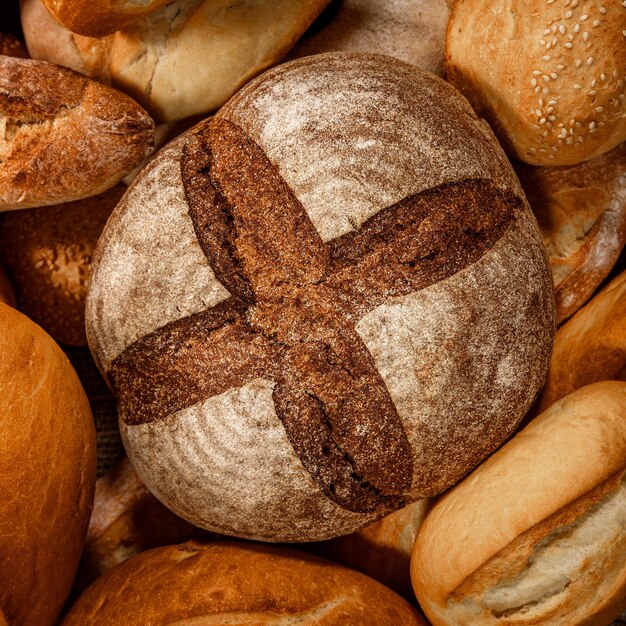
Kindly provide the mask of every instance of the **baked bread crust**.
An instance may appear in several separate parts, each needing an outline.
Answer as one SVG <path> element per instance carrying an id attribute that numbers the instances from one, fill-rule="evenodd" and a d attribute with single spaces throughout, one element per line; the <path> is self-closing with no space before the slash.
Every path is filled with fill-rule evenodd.
<path id="1" fill-rule="evenodd" d="M 361 574 L 311 555 L 257 544 L 229 543 L 214 543 L 207 545 L 190 542 L 182 545 L 155 549 L 130 559 L 96 581 L 79 599 L 63 622 L 63 626 L 136 626 L 178 623 L 276 625 L 294 620 L 303 625 L 329 626 L 341 623 L 369 626 L 424 626 L 425 622 L 411 605 L 381 584 Z"/>
<path id="2" fill-rule="evenodd" d="M 314 541 L 352 532 L 413 500 L 443 491 L 499 445 L 512 432 L 542 384 L 553 331 L 552 287 L 543 244 L 511 168 L 488 128 L 444 81 L 389 57 L 336 53 L 302 59 L 276 68 L 245 88 L 211 121 L 198 126 L 160 151 L 135 181 L 110 219 L 98 246 L 87 306 L 88 339 L 100 368 L 121 396 L 122 433 L 133 464 L 150 490 L 183 518 L 216 532 L 279 541 Z M 343 421 L 342 393 L 353 398 L 359 419 Z M 206 154 L 215 155 L 214 183 L 204 177 Z M 334 426 L 331 436 L 315 408 L 318 399 Z M 326 340 L 345 368 L 325 362 Z M 367 447 L 353 428 L 358 422 L 370 434 Z M 211 187 L 217 184 L 226 200 L 216 202 Z M 306 420 L 289 412 L 294 407 L 308 414 Z M 435 244 L 446 230 L 450 245 Z M 236 238 L 227 224 L 238 222 Z M 285 307 L 274 305 L 280 293 Z M 478 406 L 474 397 L 490 398 Z M 453 387 L 455 394 L 437 392 Z M 358 384 L 347 380 L 349 370 Z"/>
<path id="3" fill-rule="evenodd" d="M 626 140 L 626 105 L 624 85 L 626 62 L 626 11 L 621 2 L 615 1 L 602 5 L 583 0 L 571 6 L 563 2 L 547 2 L 543 0 L 458 0 L 454 5 L 447 32 L 445 69 L 448 80 L 468 98 L 477 112 L 487 120 L 510 156 L 534 165 L 573 165 L 604 153 Z"/>
<path id="4" fill-rule="evenodd" d="M 558 325 L 574 314 L 591 296 L 613 267 L 626 243 L 626 142 L 611 151 L 589 161 L 573 166 L 538 168 L 517 163 L 516 170 L 543 234 L 553 273 Z"/>
<path id="5" fill-rule="evenodd" d="M 626 272 L 622 272 L 573 317 L 557 331 L 547 381 L 540 397 L 540 410 L 544 410 L 561 398 L 586 385 L 603 380 L 626 380 Z"/>
<path id="6" fill-rule="evenodd" d="M 427 616 L 435 626 L 464 623 L 481 624 L 571 624 L 609 624 L 626 606 L 626 537 L 623 532 L 623 516 L 626 509 L 626 383 L 613 381 L 591 384 L 558 401 L 437 502 L 422 525 L 414 547 L 411 574 L 416 595 Z M 540 570 L 533 580 L 533 568 Z"/>
<path id="7" fill-rule="evenodd" d="M 71 203 L 8 213 L 0 224 L 0 258 L 7 268 L 15 286 L 20 310 L 43 328 L 58 342 L 65 345 L 80 346 L 87 345 L 84 314 L 87 286 L 91 271 L 91 260 L 98 239 L 109 216 L 126 189 L 125 185 L 117 185 L 102 194 Z"/>
<path id="8" fill-rule="evenodd" d="M 67 69 L 42 62 L 0 56 L 0 211 L 34 207 L 76 200 L 100 193 L 113 186 L 143 158 L 153 143 L 154 124 L 150 117 L 129 97 Z"/>
<path id="9" fill-rule="evenodd" d="M 92 505 L 96 466 L 95 435 L 89 404 L 76 375 L 65 355 L 45 332 L 12 307 L 0 304 L 0 393 L 5 404 L 0 441 L 0 579 L 2 583 L 0 609 L 9 623 L 30 626 L 52 626 L 69 593 L 83 545 Z"/>

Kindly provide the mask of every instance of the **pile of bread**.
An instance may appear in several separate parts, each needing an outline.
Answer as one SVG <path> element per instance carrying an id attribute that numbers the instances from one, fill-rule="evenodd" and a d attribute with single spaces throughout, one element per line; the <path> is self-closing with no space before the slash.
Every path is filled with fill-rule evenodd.
<path id="1" fill-rule="evenodd" d="M 4 402 L 0 443 L 0 626 L 209 624 L 500 625 L 610 625 L 626 610 L 626 256 L 626 2 L 576 0 L 8 0 L 0 12 L 0 136 L 0 388 Z"/>

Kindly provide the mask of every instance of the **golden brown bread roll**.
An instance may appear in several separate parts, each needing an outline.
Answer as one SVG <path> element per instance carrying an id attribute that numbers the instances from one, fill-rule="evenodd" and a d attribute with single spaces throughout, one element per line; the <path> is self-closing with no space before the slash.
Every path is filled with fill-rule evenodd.
<path id="1" fill-rule="evenodd" d="M 67 69 L 43 62 L 0 56 L 0 197 L 0 211 L 48 205 L 71 201 L 101 193 L 118 182 L 141 161 L 153 143 L 154 123 L 144 110 L 128 96 Z"/>
<path id="2" fill-rule="evenodd" d="M 619 0 L 604 3 L 587 0 L 558 1 L 550 0 L 458 0 L 454 6 L 447 30 L 445 68 L 448 80 L 468 98 L 476 111 L 488 121 L 510 156 L 534 165 L 572 165 L 607 152 L 626 139 L 626 105 L 624 84 L 626 71 L 626 9 Z"/>
<path id="3" fill-rule="evenodd" d="M 626 242 L 626 142 L 609 152 L 579 165 L 556 167 L 536 167 L 518 163 L 515 168 L 539 224 L 550 259 L 554 282 L 558 324 L 568 318 L 584 304 L 610 272 Z"/>
<path id="4" fill-rule="evenodd" d="M 626 607 L 626 382 L 611 381 L 586 386 L 553 405 L 438 501 L 426 518 L 415 543 L 411 565 L 412 582 L 420 605 L 434 626 L 539 624 L 547 626 L 606 626 Z"/>
<path id="5" fill-rule="evenodd" d="M 83 545 L 92 504 L 96 462 L 94 429 L 88 402 L 76 375 L 63 353 L 44 331 L 13 308 L 0 303 L 0 396 L 3 400 L 2 433 L 0 442 L 0 609 L 10 626 L 47 626 L 54 622 L 70 590 Z"/>
<path id="6" fill-rule="evenodd" d="M 573 317 L 557 331 L 549 372 L 548 379 L 540 397 L 540 410 L 544 410 L 556 401 L 577 389 L 594 382 L 605 380 L 626 380 L 626 272 L 622 272 Z"/>
<path id="7" fill-rule="evenodd" d="M 161 624 L 187 624 L 247 626 L 277 626 L 281 624 L 332 626 L 339 624 L 366 626 L 424 626 L 424 622 L 416 610 L 403 599 L 376 581 L 343 567 L 304 553 L 257 544 L 243 543 L 217 543 L 205 545 L 191 542 L 185 544 L 154 549 L 128 560 L 100 578 L 81 596 L 63 622 L 63 626 L 141 626 Z"/>
<path id="8" fill-rule="evenodd" d="M 111 34 L 129 25 L 163 5 L 172 0 L 52 0 L 44 0 L 45 5 L 53 17 L 71 31 L 86 36 L 99 37 Z"/>
<path id="9" fill-rule="evenodd" d="M 5 265 L 15 287 L 19 309 L 43 328 L 59 343 L 73 346 L 86 345 L 85 326 L 85 303 L 92 257 L 97 241 L 111 212 L 125 191 L 125 186 L 120 184 L 99 195 L 75 202 L 8 213 L 0 221 L 0 258 Z"/>

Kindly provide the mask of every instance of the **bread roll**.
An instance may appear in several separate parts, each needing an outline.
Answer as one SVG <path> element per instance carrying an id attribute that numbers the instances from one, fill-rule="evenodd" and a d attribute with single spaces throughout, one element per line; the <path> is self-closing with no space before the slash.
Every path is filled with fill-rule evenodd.
<path id="1" fill-rule="evenodd" d="M 39 327 L 11 307 L 0 303 L 0 392 L 3 402 L 0 450 L 0 612 L 11 626 L 48 626 L 54 623 L 70 590 L 83 545 L 92 504 L 96 462 L 94 429 L 88 402 L 74 371 L 60 349 Z"/>
<path id="2" fill-rule="evenodd" d="M 303 58 L 276 68 L 248 85 L 217 114 L 169 144 L 142 171 L 112 215 L 98 245 L 86 316 L 89 345 L 120 400 L 121 429 L 131 461 L 150 490 L 178 515 L 213 532 L 274 541 L 315 541 L 353 532 L 414 500 L 444 491 L 509 437 L 543 383 L 554 329 L 552 283 L 539 231 L 508 161 L 487 127 L 447 83 L 410 65 L 383 56 L 336 53 Z"/>
<path id="3" fill-rule="evenodd" d="M 28 53 L 23 43 L 13 35 L 0 33 L 0 55 L 13 56 L 13 57 L 28 58 Z"/>
<path id="4" fill-rule="evenodd" d="M 557 323 L 561 323 L 579 309 L 591 296 L 613 267 L 626 243 L 626 142 L 611 151 L 579 165 L 559 167 L 536 167 L 518 164 L 516 170 L 542 232 L 552 268 L 557 312 Z"/>
<path id="5" fill-rule="evenodd" d="M 450 12 L 449 0 L 394 0 L 383 2 L 376 0 L 340 0 L 329 21 L 321 30 L 302 40 L 288 56 L 295 58 L 331 51 L 341 51 L 385 54 L 439 75 L 443 76 L 444 43 L 446 26 Z"/>
<path id="6" fill-rule="evenodd" d="M 431 510 L 417 536 L 411 563 L 411 574 L 417 599 L 433 626 L 447 625 L 538 624 L 549 626 L 608 625 L 626 606 L 626 382 L 601 382 L 582 388 L 553 405 L 447 494 Z"/>
<path id="7" fill-rule="evenodd" d="M 544 410 L 558 400 L 579 388 L 594 382 L 605 380 L 626 380 L 626 272 L 622 272 L 557 332 L 547 382 L 540 399 L 540 410 Z"/>
<path id="8" fill-rule="evenodd" d="M 0 302 L 7 304 L 14 307 L 16 306 L 15 295 L 4 268 L 0 264 Z"/>
<path id="9" fill-rule="evenodd" d="M 130 559 L 95 582 L 79 599 L 63 622 L 63 626 L 144 626 L 148 624 L 203 624 L 260 625 L 295 624 L 323 626 L 342 624 L 357 624 L 363 626 L 418 626 L 425 624 L 413 607 L 384 586 L 363 575 L 327 561 L 302 553 L 255 544 L 233 543 L 217 543 L 206 545 L 191 542 L 183 545 L 155 549 Z"/>
<path id="10" fill-rule="evenodd" d="M 430 500 L 424 499 L 413 503 L 352 534 L 312 545 L 313 551 L 321 556 L 340 563 L 352 569 L 359 571 L 382 583 L 407 599 L 414 601 L 414 595 L 410 578 L 410 561 L 413 545 L 419 529 L 430 506 Z"/>
<path id="11" fill-rule="evenodd" d="M 171 0 L 98 0 L 94 1 L 80 0 L 44 0 L 45 5 L 53 17 L 71 31 L 86 36 L 99 37 L 111 34 L 129 25 L 170 1 Z"/>
<path id="12" fill-rule="evenodd" d="M 98 79 L 109 82 L 136 99 L 158 120 L 168 122 L 216 110 L 246 82 L 282 59 L 328 2 L 328 0 L 265 0 L 252 2 L 248 0 L 175 0 L 108 38 L 89 38 L 69 34 L 34 7 L 42 0 L 27 0 L 23 5 L 22 18 L 29 53 L 35 58 L 60 63 Z"/>
<path id="13" fill-rule="evenodd" d="M 104 476 L 97 480 L 96 485 L 93 514 L 90 519 L 86 542 L 79 573 L 80 586 L 85 586 L 118 564 L 144 551 L 155 547 L 177 543 L 189 539 L 194 531 L 194 527 L 172 513 L 156 500 L 141 481 L 127 459 L 123 459 Z"/>
<path id="14" fill-rule="evenodd" d="M 622 2 L 615 0 L 604 4 L 585 0 L 564 1 L 544 0 L 457 0 L 447 30 L 445 70 L 449 81 L 464 93 L 478 113 L 486 118 L 510 156 L 534 165 L 573 165 L 604 153 L 626 140 L 626 105 L 624 85 L 626 78 L 626 13 Z"/>
<path id="15" fill-rule="evenodd" d="M 0 258 L 7 268 L 15 286 L 20 310 L 42 327 L 59 343 L 72 346 L 86 345 L 84 310 L 92 256 L 98 239 L 110 214 L 126 189 L 124 185 L 117 185 L 103 194 L 75 202 L 14 212 L 6 215 L 0 225 Z"/>

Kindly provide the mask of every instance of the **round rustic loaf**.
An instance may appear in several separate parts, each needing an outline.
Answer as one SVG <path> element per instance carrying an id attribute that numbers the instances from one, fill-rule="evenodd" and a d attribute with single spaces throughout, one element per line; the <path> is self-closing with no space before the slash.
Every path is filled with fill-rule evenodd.
<path id="1" fill-rule="evenodd" d="M 242 90 L 215 117 L 194 127 L 160 151 L 140 174 L 113 213 L 98 244 L 86 312 L 88 340 L 99 366 L 118 395 L 122 432 L 131 461 L 150 490 L 178 514 L 197 525 L 221 533 L 269 540 L 314 541 L 350 533 L 414 500 L 442 492 L 500 445 L 516 427 L 544 381 L 554 330 L 554 305 L 550 272 L 538 228 L 511 167 L 489 129 L 455 90 L 437 77 L 387 56 L 334 53 L 301 59 L 272 70 Z"/>
<path id="2" fill-rule="evenodd" d="M 142 160 L 153 141 L 154 123 L 142 108 L 128 96 L 70 70 L 44 62 L 0 56 L 0 211 L 41 206 L 76 200 L 103 192 L 117 183 Z"/>
<path id="3" fill-rule="evenodd" d="M 96 581 L 79 599 L 63 622 L 63 626 L 143 626 L 147 624 L 231 624 L 267 626 L 278 624 L 296 624 L 322 626 L 334 626 L 340 624 L 358 624 L 362 626 L 425 626 L 425 622 L 416 609 L 395 593 L 368 577 L 327 561 L 299 552 L 262 545 L 229 543 L 202 544 L 191 542 L 181 545 L 155 549 L 130 559 Z"/>
<path id="4" fill-rule="evenodd" d="M 86 345 L 84 314 L 85 302 L 93 252 L 106 220 L 126 189 L 124 185 L 117 185 L 102 194 L 75 202 L 8 213 L 0 223 L 0 258 L 5 265 L 13 281 L 20 310 L 43 328 L 58 342 L 65 345 Z"/>
<path id="5" fill-rule="evenodd" d="M 609 381 L 585 386 L 554 404 L 453 489 L 443 496 L 427 516 L 416 538 L 411 564 L 413 585 L 420 604 L 433 626 L 486 625 L 606 626 L 626 608 L 626 382 Z"/>
<path id="6" fill-rule="evenodd" d="M 0 612 L 11 626 L 52 626 L 70 591 L 84 542 L 93 499 L 96 463 L 94 428 L 87 399 L 75 373 L 64 354 L 43 330 L 11 307 L 0 303 L 0 395 L 3 401 L 0 445 Z"/>
<path id="7" fill-rule="evenodd" d="M 618 0 L 603 4 L 587 0 L 473 0 L 458 0 L 454 6 L 447 30 L 445 69 L 448 80 L 468 98 L 478 113 L 486 118 L 510 156 L 535 165 L 569 165 L 578 163 L 608 151 L 626 139 L 626 105 L 624 84 L 626 77 L 626 7 Z"/>
<path id="8" fill-rule="evenodd" d="M 553 272 L 558 325 L 572 315 L 587 301 L 610 272 L 626 243 L 626 141 L 609 152 L 586 162 L 571 166 L 553 167 L 537 167 L 518 163 L 515 168 L 542 232 Z"/>

